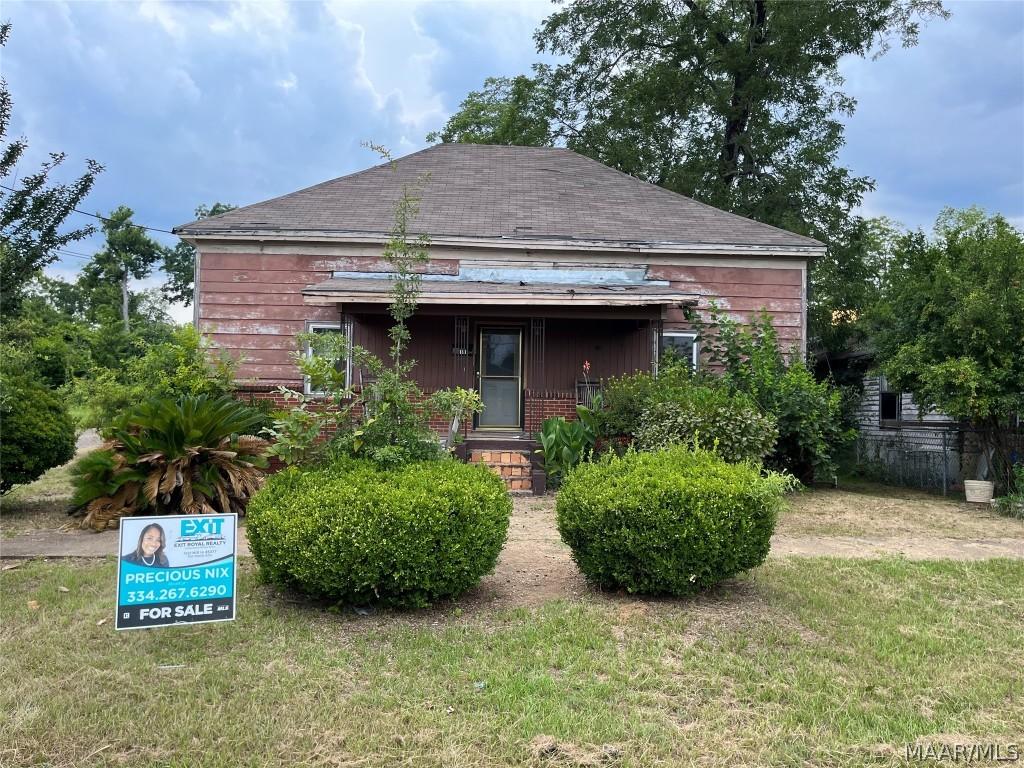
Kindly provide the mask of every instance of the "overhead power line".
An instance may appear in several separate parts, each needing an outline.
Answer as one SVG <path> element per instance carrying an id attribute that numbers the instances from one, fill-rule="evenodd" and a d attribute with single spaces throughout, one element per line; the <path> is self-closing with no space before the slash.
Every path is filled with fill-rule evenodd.
<path id="1" fill-rule="evenodd" d="M 169 230 L 139 224 L 132 222 L 132 225 L 148 231 L 157 232 L 168 234 L 176 234 Z M 112 221 L 108 217 L 80 210 L 76 208 L 72 211 L 79 214 L 95 218 L 104 222 Z M 13 192 L 21 191 L 14 188 L 0 184 L 0 188 Z"/>
<path id="2" fill-rule="evenodd" d="M 90 261 L 90 258 L 76 253 L 67 251 L 60 249 L 55 249 L 55 252 L 62 255 L 78 259 L 84 261 Z"/>
<path id="3" fill-rule="evenodd" d="M 148 231 L 157 232 L 168 234 L 176 234 L 169 230 L 138 224 L 132 222 L 132 225 Z M 112 221 L 108 218 L 101 215 L 91 213 L 77 209 L 72 209 L 74 212 L 95 218 L 105 222 Z"/>

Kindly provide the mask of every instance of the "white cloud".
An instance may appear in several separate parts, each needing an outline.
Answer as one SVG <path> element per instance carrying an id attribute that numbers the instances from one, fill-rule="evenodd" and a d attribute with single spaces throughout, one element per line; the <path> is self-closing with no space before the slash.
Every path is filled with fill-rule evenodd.
<path id="1" fill-rule="evenodd" d="M 298 78 L 293 72 L 289 72 L 287 76 L 276 80 L 275 85 L 279 88 L 287 92 L 296 88 L 298 84 Z"/>
<path id="2" fill-rule="evenodd" d="M 286 48 L 293 30 L 292 19 L 288 4 L 282 0 L 237 0 L 228 6 L 229 10 L 227 14 L 214 16 L 208 24 L 210 30 L 218 34 L 231 35 L 243 35 L 250 39 L 254 38 L 263 44 Z"/>
<path id="3" fill-rule="evenodd" d="M 187 71 L 179 67 L 174 67 L 168 70 L 168 75 L 170 80 L 174 86 L 176 91 L 190 101 L 196 102 L 200 100 L 201 96 L 201 91 Z"/>
<path id="4" fill-rule="evenodd" d="M 146 20 L 157 23 L 167 34 L 176 39 L 180 39 L 184 36 L 185 30 L 184 26 L 176 16 L 176 12 L 171 5 L 160 0 L 143 0 L 138 9 L 139 15 Z"/>
<path id="5" fill-rule="evenodd" d="M 444 110 L 441 95 L 432 82 L 432 73 L 441 52 L 439 44 L 420 27 L 415 18 L 416 5 L 404 4 L 405 14 L 382 14 L 379 5 L 354 4 L 343 0 L 327 0 L 324 7 L 353 56 L 353 84 L 371 94 L 378 111 L 393 109 L 399 122 L 419 134 L 444 117 Z"/>
<path id="6" fill-rule="evenodd" d="M 354 84 L 371 94 L 378 110 L 383 108 L 385 101 L 384 97 L 377 89 L 367 73 L 365 63 L 366 52 L 365 37 L 365 29 L 358 24 L 353 23 L 340 16 L 342 9 L 340 2 L 328 2 L 327 8 L 334 22 L 341 31 L 347 44 L 355 53 L 355 58 L 353 62 Z"/>

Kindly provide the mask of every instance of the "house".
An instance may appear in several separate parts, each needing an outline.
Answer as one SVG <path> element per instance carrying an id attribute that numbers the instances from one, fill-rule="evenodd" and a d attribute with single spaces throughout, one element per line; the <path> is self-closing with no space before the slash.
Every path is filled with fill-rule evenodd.
<path id="1" fill-rule="evenodd" d="M 973 471 L 978 449 L 976 442 L 968 439 L 968 428 L 944 414 L 918 407 L 911 395 L 891 386 L 883 375 L 871 372 L 863 378 L 863 393 L 855 411 L 858 433 L 855 445 L 855 463 L 858 470 L 875 479 L 890 483 L 946 492 L 961 485 L 966 472 Z M 965 459 L 973 464 L 965 468 Z"/>
<path id="2" fill-rule="evenodd" d="M 947 493 L 963 488 L 964 480 L 992 478 L 991 457 L 984 451 L 981 433 L 969 423 L 958 421 L 941 412 L 918 406 L 910 393 L 901 391 L 887 381 L 886 377 L 870 369 L 873 362 L 870 354 L 863 352 L 859 355 L 861 366 L 868 369 L 863 378 L 861 397 L 855 411 L 858 433 L 854 448 L 854 468 L 868 478 L 894 484 Z M 1007 427 L 1001 439 L 1011 452 L 1011 462 L 1024 452 L 1024 432 L 1018 416 L 1007 418 Z"/>
<path id="3" fill-rule="evenodd" d="M 636 179 L 566 149 L 443 144 L 350 175 L 177 228 L 174 232 L 197 247 L 195 323 L 216 345 L 246 358 L 239 372 L 242 387 L 266 397 L 280 384 L 299 389 L 304 384 L 291 358 L 299 331 L 339 332 L 376 354 L 387 352 L 389 266 L 380 256 L 394 222 L 394 208 L 403 188 L 428 175 L 412 230 L 430 235 L 430 260 L 424 271 L 418 311 L 409 323 L 414 375 L 425 392 L 456 385 L 478 389 L 487 408 L 470 427 L 467 445 L 518 463 L 543 420 L 554 415 L 574 416 L 576 403 L 591 396 L 582 375 L 583 361 L 590 361 L 590 380 L 656 368 L 660 352 L 670 347 L 699 363 L 692 318 L 712 301 L 740 321 L 763 308 L 772 314 L 780 339 L 794 350 L 806 350 L 807 261 L 825 249 L 815 240 L 734 215 Z"/>

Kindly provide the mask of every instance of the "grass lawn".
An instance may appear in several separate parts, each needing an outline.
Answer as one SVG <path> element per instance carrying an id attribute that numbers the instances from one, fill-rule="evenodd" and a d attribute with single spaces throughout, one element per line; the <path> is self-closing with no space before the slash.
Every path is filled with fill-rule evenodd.
<path id="1" fill-rule="evenodd" d="M 591 593 L 530 608 L 497 609 L 454 604 L 419 613 L 335 614 L 259 584 L 252 561 L 243 562 L 238 622 L 115 634 L 112 628 L 114 562 L 28 562 L 0 574 L 0 670 L 0 765 L 191 765 L 632 766 L 905 765 L 906 742 L 1011 744 L 1024 736 L 1024 562 L 1001 560 L 972 563 L 787 558 L 776 560 L 707 596 L 687 601 L 642 600 Z"/>
<path id="2" fill-rule="evenodd" d="M 71 463 L 49 470 L 34 482 L 16 487 L 0 499 L 0 536 L 8 537 L 36 530 L 57 528 L 73 521 L 68 515 L 71 505 L 72 492 L 70 470 Z"/>

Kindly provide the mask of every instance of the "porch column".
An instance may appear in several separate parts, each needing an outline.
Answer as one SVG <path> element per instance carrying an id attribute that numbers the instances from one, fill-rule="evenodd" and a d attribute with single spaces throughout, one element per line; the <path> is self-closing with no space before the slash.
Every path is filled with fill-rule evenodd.
<path id="1" fill-rule="evenodd" d="M 530 432 L 532 426 L 538 425 L 543 418 L 543 413 L 537 413 L 541 405 L 536 395 L 543 390 L 545 381 L 546 335 L 546 323 L 544 317 L 534 317 L 530 319 L 529 356 L 529 366 L 526 377 L 527 383 L 525 396 L 526 402 L 526 411 L 524 421 L 525 431 Z"/>

